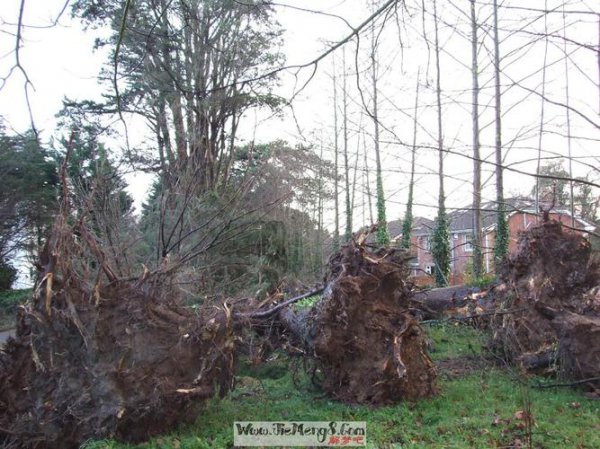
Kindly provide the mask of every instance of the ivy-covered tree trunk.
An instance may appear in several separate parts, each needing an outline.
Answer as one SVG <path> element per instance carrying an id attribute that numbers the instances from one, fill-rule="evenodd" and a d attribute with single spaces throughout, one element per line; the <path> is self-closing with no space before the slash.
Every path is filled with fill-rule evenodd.
<path id="1" fill-rule="evenodd" d="M 498 29 L 498 11 L 497 0 L 493 0 L 493 29 L 494 51 L 495 91 L 495 154 L 496 176 L 497 227 L 496 230 L 496 239 L 494 251 L 496 266 L 503 260 L 508 251 L 508 240 L 509 238 L 503 192 L 502 142 L 500 75 L 500 59 Z"/>
<path id="2" fill-rule="evenodd" d="M 450 273 L 450 246 L 449 223 L 443 201 L 440 201 L 438 213 L 435 222 L 435 226 L 431 248 L 433 259 L 435 264 L 434 273 L 435 282 L 438 287 L 443 287 L 447 285 Z"/>
<path id="3" fill-rule="evenodd" d="M 432 254 L 435 265 L 434 269 L 436 285 L 441 287 L 448 284 L 448 278 L 450 271 L 450 250 L 449 227 L 445 205 L 444 178 L 444 154 L 442 120 L 441 87 L 440 81 L 441 77 L 440 66 L 437 9 L 436 1 L 434 0 L 433 5 L 434 10 L 435 48 L 436 82 L 437 115 L 438 135 L 438 170 L 439 182 L 438 213 L 435 224 L 432 245 Z"/>

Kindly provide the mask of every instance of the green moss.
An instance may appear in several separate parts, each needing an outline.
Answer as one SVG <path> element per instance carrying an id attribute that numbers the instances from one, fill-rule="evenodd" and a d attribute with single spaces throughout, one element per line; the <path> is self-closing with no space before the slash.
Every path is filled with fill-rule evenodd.
<path id="1" fill-rule="evenodd" d="M 320 300 L 322 296 L 320 295 L 314 295 L 309 297 L 302 300 L 298 301 L 295 305 L 298 310 L 308 309 L 312 307 Z"/>

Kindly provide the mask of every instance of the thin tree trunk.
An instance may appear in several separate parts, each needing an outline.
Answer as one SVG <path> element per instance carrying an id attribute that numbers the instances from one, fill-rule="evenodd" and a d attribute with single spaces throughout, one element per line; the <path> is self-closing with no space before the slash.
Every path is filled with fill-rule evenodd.
<path id="1" fill-rule="evenodd" d="M 386 211 L 382 172 L 380 150 L 380 137 L 378 109 L 377 72 L 377 66 L 378 66 L 375 36 L 375 30 L 372 28 L 371 39 L 371 70 L 373 98 L 373 107 L 372 116 L 374 127 L 374 145 L 376 160 L 376 174 L 377 200 L 376 204 L 377 210 L 377 221 L 378 225 L 377 236 L 377 243 L 381 245 L 387 245 L 390 241 L 389 234 L 387 228 Z"/>
<path id="2" fill-rule="evenodd" d="M 480 144 L 479 135 L 480 131 L 479 124 L 479 109 L 478 105 L 479 99 L 478 62 L 477 52 L 478 46 L 477 27 L 477 22 L 475 4 L 475 0 L 470 0 L 471 25 L 472 63 L 472 110 L 473 154 L 473 243 L 473 274 L 476 279 L 481 278 L 483 273 L 482 246 L 482 229 L 481 206 L 481 165 Z"/>
<path id="3" fill-rule="evenodd" d="M 571 226 L 575 228 L 575 217 L 574 194 L 573 169 L 572 164 L 572 153 L 571 130 L 570 108 L 569 105 L 570 101 L 569 90 L 569 68 L 567 46 L 567 39 L 565 5 L 562 5 L 563 33 L 563 47 L 565 71 L 565 96 L 567 128 L 567 138 L 568 158 L 569 178 L 570 202 L 571 222 Z"/>
<path id="4" fill-rule="evenodd" d="M 173 80 L 167 84 L 169 89 L 165 94 L 167 102 L 172 113 L 173 120 L 175 131 L 175 143 L 179 164 L 185 164 L 187 157 L 187 146 L 183 114 L 183 110 L 181 98 L 181 94 Z M 169 42 L 169 25 L 165 15 L 161 15 L 159 31 L 163 37 L 161 45 L 163 63 L 167 71 L 174 76 L 179 73 L 179 65 L 177 59 L 172 57 L 171 52 L 172 51 Z M 166 11 L 166 0 L 161 0 L 161 9 Z"/>
<path id="5" fill-rule="evenodd" d="M 366 178 L 366 192 L 368 201 L 369 215 L 369 225 L 372 225 L 374 222 L 374 218 L 372 204 L 372 196 L 370 188 L 369 169 L 368 159 L 367 154 L 367 146 L 366 139 L 363 138 L 363 147 L 364 163 L 364 167 Z"/>
<path id="6" fill-rule="evenodd" d="M 338 199 L 339 190 L 338 159 L 339 153 L 338 130 L 338 118 L 337 95 L 337 79 L 335 69 L 335 60 L 333 63 L 333 96 L 334 118 L 334 200 L 335 226 L 333 240 L 333 251 L 336 251 L 340 245 L 339 222 L 339 197 Z"/>
<path id="7" fill-rule="evenodd" d="M 493 30 L 494 52 L 495 103 L 495 160 L 497 216 L 496 239 L 494 251 L 495 252 L 496 268 L 508 251 L 508 226 L 506 220 L 503 187 L 502 146 L 501 105 L 500 78 L 500 56 L 498 30 L 498 11 L 497 0 L 493 0 Z"/>
<path id="8" fill-rule="evenodd" d="M 443 135 L 442 110 L 441 101 L 441 79 L 440 60 L 439 56 L 440 50 L 439 48 L 438 23 L 436 0 L 433 4 L 434 10 L 435 34 L 435 55 L 436 77 L 436 103 L 437 121 L 438 153 L 438 163 L 439 191 L 438 200 L 440 209 L 444 209 L 445 203 L 444 180 Z"/>
<path id="9" fill-rule="evenodd" d="M 323 263 L 323 200 L 323 169 L 322 165 L 319 165 L 318 192 L 317 209 L 318 207 L 317 230 L 317 254 L 318 268 L 316 273 L 319 277 L 323 275 L 322 271 Z M 324 149 L 323 144 L 322 137 L 321 135 L 320 146 L 320 161 L 322 161 Z"/>
<path id="10" fill-rule="evenodd" d="M 415 101 L 413 119 L 413 137 L 411 155 L 411 168 L 407 203 L 406 210 L 403 222 L 402 233 L 402 242 L 401 246 L 406 249 L 410 249 L 411 236 L 413 223 L 413 216 L 412 212 L 414 189 L 415 165 L 416 153 L 418 117 L 419 97 L 420 79 L 420 66 L 417 75 Z"/>
<path id="11" fill-rule="evenodd" d="M 360 132 L 357 135 L 357 144 L 354 164 L 353 179 L 352 183 L 351 196 L 351 207 L 352 211 L 354 211 L 356 192 L 357 177 L 358 169 L 358 165 L 360 150 Z"/>
<path id="12" fill-rule="evenodd" d="M 440 54 L 438 28 L 437 1 L 433 1 L 434 16 L 436 83 L 437 122 L 438 134 L 438 169 L 439 183 L 438 212 L 433 239 L 432 253 L 435 264 L 435 278 L 437 286 L 442 287 L 448 285 L 450 270 L 450 254 L 449 229 L 445 205 L 444 178 L 444 155 L 443 132 L 442 116 Z"/>
<path id="13" fill-rule="evenodd" d="M 547 13 L 544 16 L 544 25 L 545 39 L 544 54 L 542 72 L 542 82 L 541 103 L 540 120 L 538 140 L 538 148 L 536 174 L 540 174 L 541 167 L 542 147 L 544 131 L 545 109 L 545 99 L 546 77 L 547 58 L 548 52 L 547 19 Z M 540 212 L 540 178 L 536 176 L 535 197 L 535 211 Z M 548 2 L 546 0 L 544 4 L 545 11 L 547 10 Z M 536 215 L 536 223 L 540 217 Z"/>
<path id="14" fill-rule="evenodd" d="M 342 83 L 343 91 L 343 100 L 342 104 L 343 110 L 343 148 L 345 180 L 345 202 L 346 209 L 345 213 L 346 217 L 345 242 L 348 242 L 352 237 L 352 210 L 350 188 L 351 190 L 348 150 L 348 126 L 347 108 L 348 104 L 347 93 L 347 76 L 346 69 L 345 50 L 342 54 L 343 74 L 343 85 Z"/>

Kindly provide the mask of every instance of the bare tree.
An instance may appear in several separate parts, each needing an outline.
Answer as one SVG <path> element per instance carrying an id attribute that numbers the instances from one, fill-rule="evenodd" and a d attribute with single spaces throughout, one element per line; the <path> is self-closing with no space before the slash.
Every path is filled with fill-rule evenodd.
<path id="1" fill-rule="evenodd" d="M 339 148 L 338 125 L 338 115 L 337 92 L 337 80 L 335 68 L 335 59 L 333 65 L 333 75 L 332 79 L 333 83 L 333 97 L 334 119 L 334 213 L 335 215 L 334 220 L 335 224 L 333 240 L 333 249 L 334 251 L 338 249 L 340 245 L 339 218 L 339 175 L 338 171 L 339 159 Z"/>
<path id="2" fill-rule="evenodd" d="M 347 79 L 347 73 L 345 53 L 344 48 L 342 52 L 343 78 L 342 90 L 343 122 L 343 149 L 344 163 L 345 185 L 345 215 L 346 221 L 345 234 L 344 238 L 347 243 L 352 237 L 352 215 L 351 192 L 350 171 L 348 149 L 348 102 Z"/>
<path id="3" fill-rule="evenodd" d="M 364 171 L 366 179 L 365 190 L 368 201 L 369 221 L 369 225 L 372 225 L 374 223 L 374 219 L 372 203 L 372 195 L 370 186 L 369 173 L 370 171 L 367 154 L 367 146 L 366 139 L 363 139 L 363 145 L 364 167 Z"/>
<path id="4" fill-rule="evenodd" d="M 478 41 L 476 8 L 476 4 L 475 0 L 470 0 L 471 34 L 472 68 L 472 113 L 473 153 L 473 273 L 476 278 L 481 278 L 483 271 L 482 242 L 481 192 L 481 168 L 479 114 L 479 92 Z"/>
<path id="5" fill-rule="evenodd" d="M 376 162 L 376 201 L 378 229 L 377 234 L 377 240 L 378 244 L 385 245 L 389 244 L 390 238 L 387 228 L 385 197 L 381 162 L 380 141 L 380 126 L 378 110 L 378 68 L 377 45 L 376 35 L 374 25 L 371 29 L 371 45 L 370 52 L 371 72 L 372 94 L 372 110 L 370 114 L 373 121 L 374 131 L 374 146 Z"/>
<path id="6" fill-rule="evenodd" d="M 494 78 L 495 82 L 494 86 L 495 98 L 495 164 L 496 186 L 497 219 L 495 249 L 494 250 L 496 263 L 500 262 L 504 257 L 508 250 L 508 226 L 505 212 L 506 208 L 504 198 L 502 154 L 501 89 L 501 84 L 500 55 L 498 29 L 498 7 L 497 0 L 493 0 L 493 31 L 494 53 Z"/>
<path id="7" fill-rule="evenodd" d="M 433 0 L 434 37 L 435 66 L 436 70 L 436 95 L 438 162 L 438 179 L 439 183 L 438 204 L 438 210 L 432 244 L 432 253 L 435 264 L 435 278 L 438 286 L 443 286 L 448 284 L 448 278 L 450 271 L 450 258 L 449 227 L 445 204 L 444 177 L 444 151 L 441 96 L 441 77 L 440 60 L 439 29 L 437 9 L 437 1 Z"/>
<path id="8" fill-rule="evenodd" d="M 413 205 L 415 169 L 415 164 L 417 141 L 417 128 L 418 118 L 419 98 L 420 76 L 420 66 L 417 72 L 416 90 L 413 118 L 413 138 L 411 152 L 411 168 L 410 175 L 408 196 L 405 214 L 402 227 L 402 241 L 401 246 L 406 249 L 410 249 L 411 243 L 411 237 L 413 222 L 413 213 L 412 211 Z"/>

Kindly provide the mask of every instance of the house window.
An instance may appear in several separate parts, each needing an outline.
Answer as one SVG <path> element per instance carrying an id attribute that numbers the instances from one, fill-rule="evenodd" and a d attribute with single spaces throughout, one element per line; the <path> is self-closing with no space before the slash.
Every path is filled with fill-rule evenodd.
<path id="1" fill-rule="evenodd" d="M 467 252 L 473 252 L 473 244 L 472 237 L 468 235 L 465 235 L 464 251 Z"/>
<path id="2" fill-rule="evenodd" d="M 425 268 L 425 272 L 429 275 L 433 275 L 434 271 L 434 264 L 426 264 Z"/>
<path id="3" fill-rule="evenodd" d="M 421 247 L 423 250 L 427 252 L 431 252 L 431 238 L 428 236 L 423 236 L 425 237 L 421 237 Z"/>

